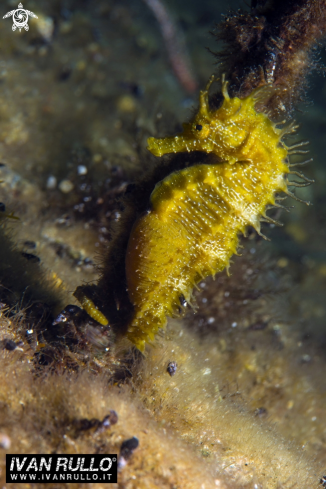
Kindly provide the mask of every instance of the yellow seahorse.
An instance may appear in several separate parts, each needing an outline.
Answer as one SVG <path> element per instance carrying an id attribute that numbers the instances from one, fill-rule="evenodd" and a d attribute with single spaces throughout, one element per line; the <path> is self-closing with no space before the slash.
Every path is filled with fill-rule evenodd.
<path id="1" fill-rule="evenodd" d="M 262 91 L 258 89 L 246 98 L 229 97 L 226 82 L 222 82 L 223 103 L 218 110 L 209 109 L 208 91 L 213 80 L 212 76 L 205 90 L 200 93 L 199 111 L 192 121 L 183 125 L 184 130 L 181 135 L 161 139 L 149 138 L 148 149 L 156 156 L 172 153 L 199 151 L 215 155 L 215 162 L 211 164 L 197 164 L 172 173 L 157 184 L 150 197 L 150 210 L 136 221 L 130 235 L 125 260 L 127 286 L 129 298 L 134 308 L 126 336 L 143 352 L 146 343 L 153 340 L 159 328 L 164 328 L 168 317 L 179 313 L 184 301 L 191 302 L 193 287 L 204 278 L 229 267 L 230 258 L 237 252 L 239 233 L 245 234 L 247 226 L 253 226 L 260 235 L 260 221 L 275 222 L 266 215 L 267 206 L 283 207 L 278 203 L 278 193 L 282 192 L 296 198 L 289 190 L 287 176 L 292 173 L 302 178 L 302 182 L 294 182 L 293 185 L 302 186 L 312 182 L 300 173 L 290 169 L 289 156 L 298 146 L 288 147 L 282 139 L 285 135 L 294 131 L 294 126 L 279 128 L 267 115 L 256 110 L 257 98 L 262 96 Z M 87 297 L 77 297 L 86 307 L 88 314 L 105 325 L 107 320 Z"/>
<path id="2" fill-rule="evenodd" d="M 193 286 L 208 276 L 213 275 L 229 266 L 230 257 L 237 251 L 239 233 L 245 234 L 247 226 L 253 226 L 260 235 L 261 220 L 273 221 L 265 215 L 269 205 L 278 206 L 276 194 L 283 191 L 290 196 L 286 175 L 293 173 L 307 179 L 297 172 L 291 172 L 288 163 L 289 149 L 282 140 L 283 136 L 294 128 L 281 129 L 264 114 L 254 110 L 259 90 L 244 99 L 230 98 L 227 92 L 227 84 L 223 83 L 223 104 L 218 110 L 210 111 L 208 100 L 208 92 L 212 79 L 205 90 L 200 93 L 200 105 L 198 113 L 191 122 L 183 125 L 184 131 L 181 135 L 162 139 L 148 138 L 148 148 L 154 155 L 161 156 L 167 153 L 191 151 L 202 151 L 216 154 L 216 164 L 199 164 L 173 173 L 157 184 L 150 197 L 151 210 L 136 223 L 130 236 L 126 258 L 126 272 L 129 296 L 134 306 L 134 314 L 128 329 L 127 337 L 142 351 L 146 342 L 153 339 L 159 328 L 163 328 L 166 323 L 166 317 L 175 314 L 180 308 L 180 300 L 191 301 Z"/>

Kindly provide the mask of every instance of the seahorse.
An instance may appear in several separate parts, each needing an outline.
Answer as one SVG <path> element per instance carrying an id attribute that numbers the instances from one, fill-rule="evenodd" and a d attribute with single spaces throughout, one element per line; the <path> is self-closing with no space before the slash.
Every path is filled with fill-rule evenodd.
<path id="1" fill-rule="evenodd" d="M 294 124 L 280 125 L 272 121 L 267 114 L 256 110 L 256 105 L 266 93 L 267 88 L 256 89 L 248 96 L 242 99 L 228 96 L 227 82 L 222 82 L 223 103 L 216 111 L 209 108 L 209 89 L 214 80 L 212 76 L 205 90 L 200 92 L 198 112 L 190 122 L 183 125 L 183 133 L 177 136 L 159 139 L 148 138 L 148 149 L 157 156 L 173 153 L 196 152 L 211 153 L 213 157 L 209 163 L 197 161 L 193 165 L 171 173 L 156 184 L 150 196 L 150 207 L 135 222 L 129 235 L 125 257 L 125 279 L 127 292 L 132 311 L 124 316 L 126 334 L 139 350 L 143 351 L 147 342 L 153 341 L 158 330 L 165 327 L 168 316 L 180 315 L 186 303 L 192 303 L 192 289 L 203 279 L 229 268 L 231 256 L 237 253 L 240 234 L 246 235 L 247 227 L 251 226 L 262 236 L 260 225 L 262 221 L 279 224 L 266 215 L 266 211 L 271 207 L 284 208 L 280 202 L 282 193 L 299 200 L 287 187 L 308 185 L 312 182 L 300 172 L 292 170 L 288 157 L 295 152 L 306 153 L 300 147 L 306 143 L 287 146 L 283 137 L 296 131 Z M 74 295 L 92 318 L 104 325 L 110 324 L 108 319 L 90 298 L 84 287 L 78 287 Z M 288 181 L 289 174 L 301 177 L 300 181 Z M 114 307 L 116 317 L 120 308 L 119 301 Z M 104 274 L 102 284 L 107 280 Z"/>
<path id="2" fill-rule="evenodd" d="M 288 189 L 289 185 L 305 185 L 311 183 L 305 176 L 290 169 L 289 156 L 297 147 L 288 147 L 282 138 L 295 130 L 293 124 L 281 129 L 264 114 L 256 111 L 255 105 L 263 90 L 258 89 L 246 98 L 229 97 L 225 81 L 222 86 L 223 102 L 220 108 L 214 111 L 209 108 L 208 92 L 214 77 L 200 94 L 199 111 L 192 121 L 183 125 L 183 133 L 174 137 L 160 139 L 148 138 L 148 149 L 156 156 L 172 153 L 198 151 L 215 154 L 216 160 L 213 164 L 198 164 L 172 173 L 157 184 L 150 197 L 150 210 L 135 223 L 129 239 L 126 257 L 126 272 L 128 291 L 134 310 L 127 332 L 128 338 L 143 352 L 146 342 L 152 341 L 159 328 L 164 328 L 168 317 L 178 313 L 184 302 L 191 302 L 193 287 L 207 276 L 214 275 L 228 267 L 233 254 L 237 253 L 239 234 L 246 234 L 247 226 L 253 226 L 261 236 L 260 221 L 275 222 L 265 214 L 269 206 L 283 207 L 278 201 L 279 192 L 295 197 Z M 288 183 L 288 177 L 291 173 L 301 177 L 301 182 Z"/>

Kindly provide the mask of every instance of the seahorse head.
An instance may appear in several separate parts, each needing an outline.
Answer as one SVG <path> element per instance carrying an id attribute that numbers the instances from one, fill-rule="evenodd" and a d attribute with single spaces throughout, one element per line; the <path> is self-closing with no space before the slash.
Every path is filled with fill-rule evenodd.
<path id="1" fill-rule="evenodd" d="M 199 151 L 207 153 L 213 153 L 223 161 L 227 161 L 232 164 L 238 161 L 250 161 L 253 147 L 252 142 L 257 135 L 262 134 L 268 129 L 278 135 L 275 127 L 265 114 L 259 113 L 255 110 L 256 97 L 254 93 L 244 99 L 236 97 L 230 98 L 227 91 L 227 83 L 223 82 L 222 89 L 224 99 L 220 108 L 213 111 L 209 108 L 208 93 L 209 87 L 213 80 L 211 79 L 205 90 L 200 92 L 199 109 L 193 120 L 188 123 L 183 124 L 183 131 L 180 135 L 159 139 L 152 137 L 148 139 L 148 149 L 156 156 L 172 153 Z"/>

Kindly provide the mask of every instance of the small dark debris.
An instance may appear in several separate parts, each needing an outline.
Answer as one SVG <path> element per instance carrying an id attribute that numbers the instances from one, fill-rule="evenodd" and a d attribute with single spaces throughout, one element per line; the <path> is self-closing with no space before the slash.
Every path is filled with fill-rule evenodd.
<path id="1" fill-rule="evenodd" d="M 0 168 L 7 166 L 6 165 L 5 163 L 1 162 L 0 163 Z"/>
<path id="2" fill-rule="evenodd" d="M 302 337 L 302 341 L 305 341 L 310 340 L 313 336 L 314 335 L 310 332 L 306 332 Z"/>
<path id="3" fill-rule="evenodd" d="M 2 344 L 3 349 L 5 349 L 9 351 L 11 351 L 15 350 L 17 346 L 16 344 L 13 340 L 9 339 L 5 339 L 1 342 Z"/>
<path id="4" fill-rule="evenodd" d="M 131 438 L 126 440 L 122 442 L 120 453 L 121 456 L 124 456 L 124 458 L 129 458 L 132 454 L 132 453 L 139 445 L 139 441 L 137 437 L 133 437 Z"/>
<path id="5" fill-rule="evenodd" d="M 71 216 L 67 215 L 69 214 L 65 214 L 55 220 L 55 223 L 62 226 L 70 226 L 71 224 Z"/>
<path id="6" fill-rule="evenodd" d="M 68 255 L 67 246 L 58 243 L 54 243 L 53 246 L 53 247 L 55 250 L 56 255 L 60 258 L 66 258 Z"/>
<path id="7" fill-rule="evenodd" d="M 252 289 L 254 290 L 250 290 L 246 291 L 244 295 L 243 294 L 244 299 L 251 300 L 253 301 L 259 299 L 263 294 L 263 292 L 261 290 L 257 289 Z"/>
<path id="8" fill-rule="evenodd" d="M 60 82 L 64 82 L 68 80 L 70 78 L 71 74 L 71 69 L 69 68 L 64 68 L 60 73 L 58 77 L 58 79 Z"/>
<path id="9" fill-rule="evenodd" d="M 96 427 L 94 434 L 99 434 L 108 429 L 112 426 L 118 422 L 118 415 L 115 410 L 111 410 L 109 414 L 103 418 L 102 422 L 96 418 L 89 419 L 85 418 L 75 421 L 75 425 L 78 431 L 86 431 Z"/>
<path id="10" fill-rule="evenodd" d="M 248 327 L 248 330 L 253 331 L 260 331 L 266 329 L 269 323 L 269 321 L 257 321 Z"/>
<path id="11" fill-rule="evenodd" d="M 125 195 L 130 194 L 136 189 L 136 184 L 132 183 L 130 183 L 126 186 L 125 191 Z"/>
<path id="12" fill-rule="evenodd" d="M 268 412 L 266 408 L 262 407 L 256 409 L 254 414 L 258 417 L 262 417 L 266 416 Z"/>
<path id="13" fill-rule="evenodd" d="M 139 85 L 137 83 L 131 82 L 123 81 L 120 83 L 120 87 L 125 90 L 127 91 L 136 98 L 140 98 L 142 97 L 144 93 L 144 89 Z"/>
<path id="14" fill-rule="evenodd" d="M 324 475 L 320 480 L 320 484 L 322 484 L 322 487 L 326 487 L 326 476 Z"/>
<path id="15" fill-rule="evenodd" d="M 33 241 L 27 240 L 23 243 L 24 245 L 24 246 L 30 249 L 35 249 L 36 247 L 36 243 Z"/>
<path id="16" fill-rule="evenodd" d="M 69 320 L 73 319 L 73 317 L 80 313 L 82 310 L 81 308 L 75 305 L 67 305 L 56 318 L 53 322 L 52 325 L 56 325 L 60 323 L 69 321 Z"/>
<path id="17" fill-rule="evenodd" d="M 76 426 L 79 432 L 80 431 L 86 431 L 93 428 L 99 424 L 100 422 L 97 418 L 93 418 L 90 420 L 86 418 L 82 418 L 84 419 L 81 419 L 76 422 Z"/>
<path id="18" fill-rule="evenodd" d="M 97 428 L 95 432 L 95 434 L 99 434 L 106 430 L 118 422 L 118 415 L 115 410 L 110 410 L 110 414 L 104 417 L 104 419 L 100 423 Z"/>
<path id="19" fill-rule="evenodd" d="M 139 442 L 138 438 L 134 437 L 131 438 L 124 441 L 123 442 L 120 449 L 120 454 L 118 464 L 118 468 L 121 469 L 125 466 L 132 455 L 135 449 L 139 446 Z"/>
<path id="20" fill-rule="evenodd" d="M 5 212 L 6 208 L 5 204 L 1 202 L 0 203 L 0 210 L 1 212 Z"/>
<path id="21" fill-rule="evenodd" d="M 113 176 L 118 177 L 122 177 L 123 175 L 123 171 L 121 167 L 117 165 L 113 165 L 115 166 L 112 166 L 111 172 Z"/>
<path id="22" fill-rule="evenodd" d="M 170 361 L 167 367 L 167 371 L 172 378 L 175 374 L 177 369 L 177 363 L 174 361 L 171 362 Z"/>
<path id="23" fill-rule="evenodd" d="M 39 263 L 41 261 L 39 257 L 35 255 L 29 253 L 23 252 L 20 254 L 29 261 L 31 261 L 33 263 Z"/>
<path id="24" fill-rule="evenodd" d="M 93 265 L 94 263 L 92 259 L 86 257 L 84 260 L 84 264 L 87 265 Z"/>

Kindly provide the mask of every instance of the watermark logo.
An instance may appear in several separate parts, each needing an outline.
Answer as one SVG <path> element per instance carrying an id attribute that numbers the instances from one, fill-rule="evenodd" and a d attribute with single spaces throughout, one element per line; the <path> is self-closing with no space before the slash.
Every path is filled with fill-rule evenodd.
<path id="1" fill-rule="evenodd" d="M 43 455 L 37 454 L 20 455 L 6 454 L 6 483 L 33 483 L 53 483 L 66 483 L 81 482 L 104 483 L 108 484 L 113 483 L 117 483 L 117 454 L 95 454 L 91 455 L 65 454 L 61 454 Z"/>
<path id="2" fill-rule="evenodd" d="M 34 13 L 28 10 L 24 9 L 22 3 L 19 3 L 18 8 L 9 12 L 4 15 L 3 19 L 7 18 L 12 16 L 13 22 L 12 30 L 14 31 L 18 28 L 20 32 L 23 27 L 27 32 L 29 30 L 28 21 L 29 16 L 34 18 L 38 18 Z"/>

